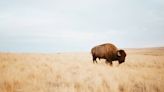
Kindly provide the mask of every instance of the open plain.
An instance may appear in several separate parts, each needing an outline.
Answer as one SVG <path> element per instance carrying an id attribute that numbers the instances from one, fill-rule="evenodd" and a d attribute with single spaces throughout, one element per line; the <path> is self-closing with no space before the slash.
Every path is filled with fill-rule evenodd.
<path id="1" fill-rule="evenodd" d="M 113 61 L 113 66 L 107 65 L 103 59 L 99 61 L 99 59 L 97 64 L 93 64 L 91 55 L 89 52 L 61 53 L 53 53 L 49 54 L 37 53 L 5 53 L 1 52 L 0 55 L 0 92 L 164 92 L 164 48 L 144 48 L 142 49 L 124 49 L 127 53 L 126 61 L 122 64 L 118 66 L 118 62 Z"/>

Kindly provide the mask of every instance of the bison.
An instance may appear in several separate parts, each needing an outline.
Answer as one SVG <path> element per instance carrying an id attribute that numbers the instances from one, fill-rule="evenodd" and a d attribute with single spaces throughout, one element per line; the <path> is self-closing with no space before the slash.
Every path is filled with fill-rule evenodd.
<path id="1" fill-rule="evenodd" d="M 126 55 L 125 51 L 121 49 L 122 50 L 118 50 L 116 46 L 110 43 L 107 43 L 103 44 L 93 47 L 91 50 L 92 55 L 93 59 L 93 63 L 96 62 L 97 63 L 96 59 L 98 58 L 101 59 L 106 59 L 106 63 L 110 63 L 110 65 L 112 65 L 112 61 L 114 61 L 118 60 L 119 64 L 123 63 L 124 61 L 125 63 L 125 59 Z"/>

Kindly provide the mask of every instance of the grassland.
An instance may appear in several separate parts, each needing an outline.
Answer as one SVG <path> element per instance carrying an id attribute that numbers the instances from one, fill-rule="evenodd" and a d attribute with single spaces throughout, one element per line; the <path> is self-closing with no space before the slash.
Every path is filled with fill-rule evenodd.
<path id="1" fill-rule="evenodd" d="M 105 64 L 104 60 L 98 61 L 98 64 L 93 64 L 91 54 L 86 52 L 87 53 L 62 53 L 46 54 L 24 53 L 0 53 L 0 92 L 164 92 L 164 48 L 151 48 L 149 49 L 126 49 L 127 55 L 126 62 L 120 65 L 119 66 L 117 62 L 113 62 L 113 66 L 107 65 Z"/>

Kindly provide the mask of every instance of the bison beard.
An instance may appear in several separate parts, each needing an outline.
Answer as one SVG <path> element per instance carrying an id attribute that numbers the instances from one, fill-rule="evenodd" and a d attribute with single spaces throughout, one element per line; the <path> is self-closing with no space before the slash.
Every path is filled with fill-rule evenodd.
<path id="1" fill-rule="evenodd" d="M 96 62 L 97 63 L 96 59 L 98 58 L 101 59 L 106 59 L 106 63 L 110 63 L 112 66 L 112 61 L 118 60 L 119 64 L 123 63 L 125 60 L 126 54 L 124 50 L 118 50 L 116 46 L 110 43 L 106 43 L 106 44 L 99 45 L 92 48 L 91 51 L 93 59 L 93 63 Z"/>

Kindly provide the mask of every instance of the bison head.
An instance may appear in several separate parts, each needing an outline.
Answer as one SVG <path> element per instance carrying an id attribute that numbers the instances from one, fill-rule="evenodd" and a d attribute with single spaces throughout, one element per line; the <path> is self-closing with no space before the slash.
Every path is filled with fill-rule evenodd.
<path id="1" fill-rule="evenodd" d="M 117 53 L 117 55 L 119 63 L 120 64 L 124 62 L 125 62 L 125 60 L 126 54 L 124 50 L 118 50 Z"/>

